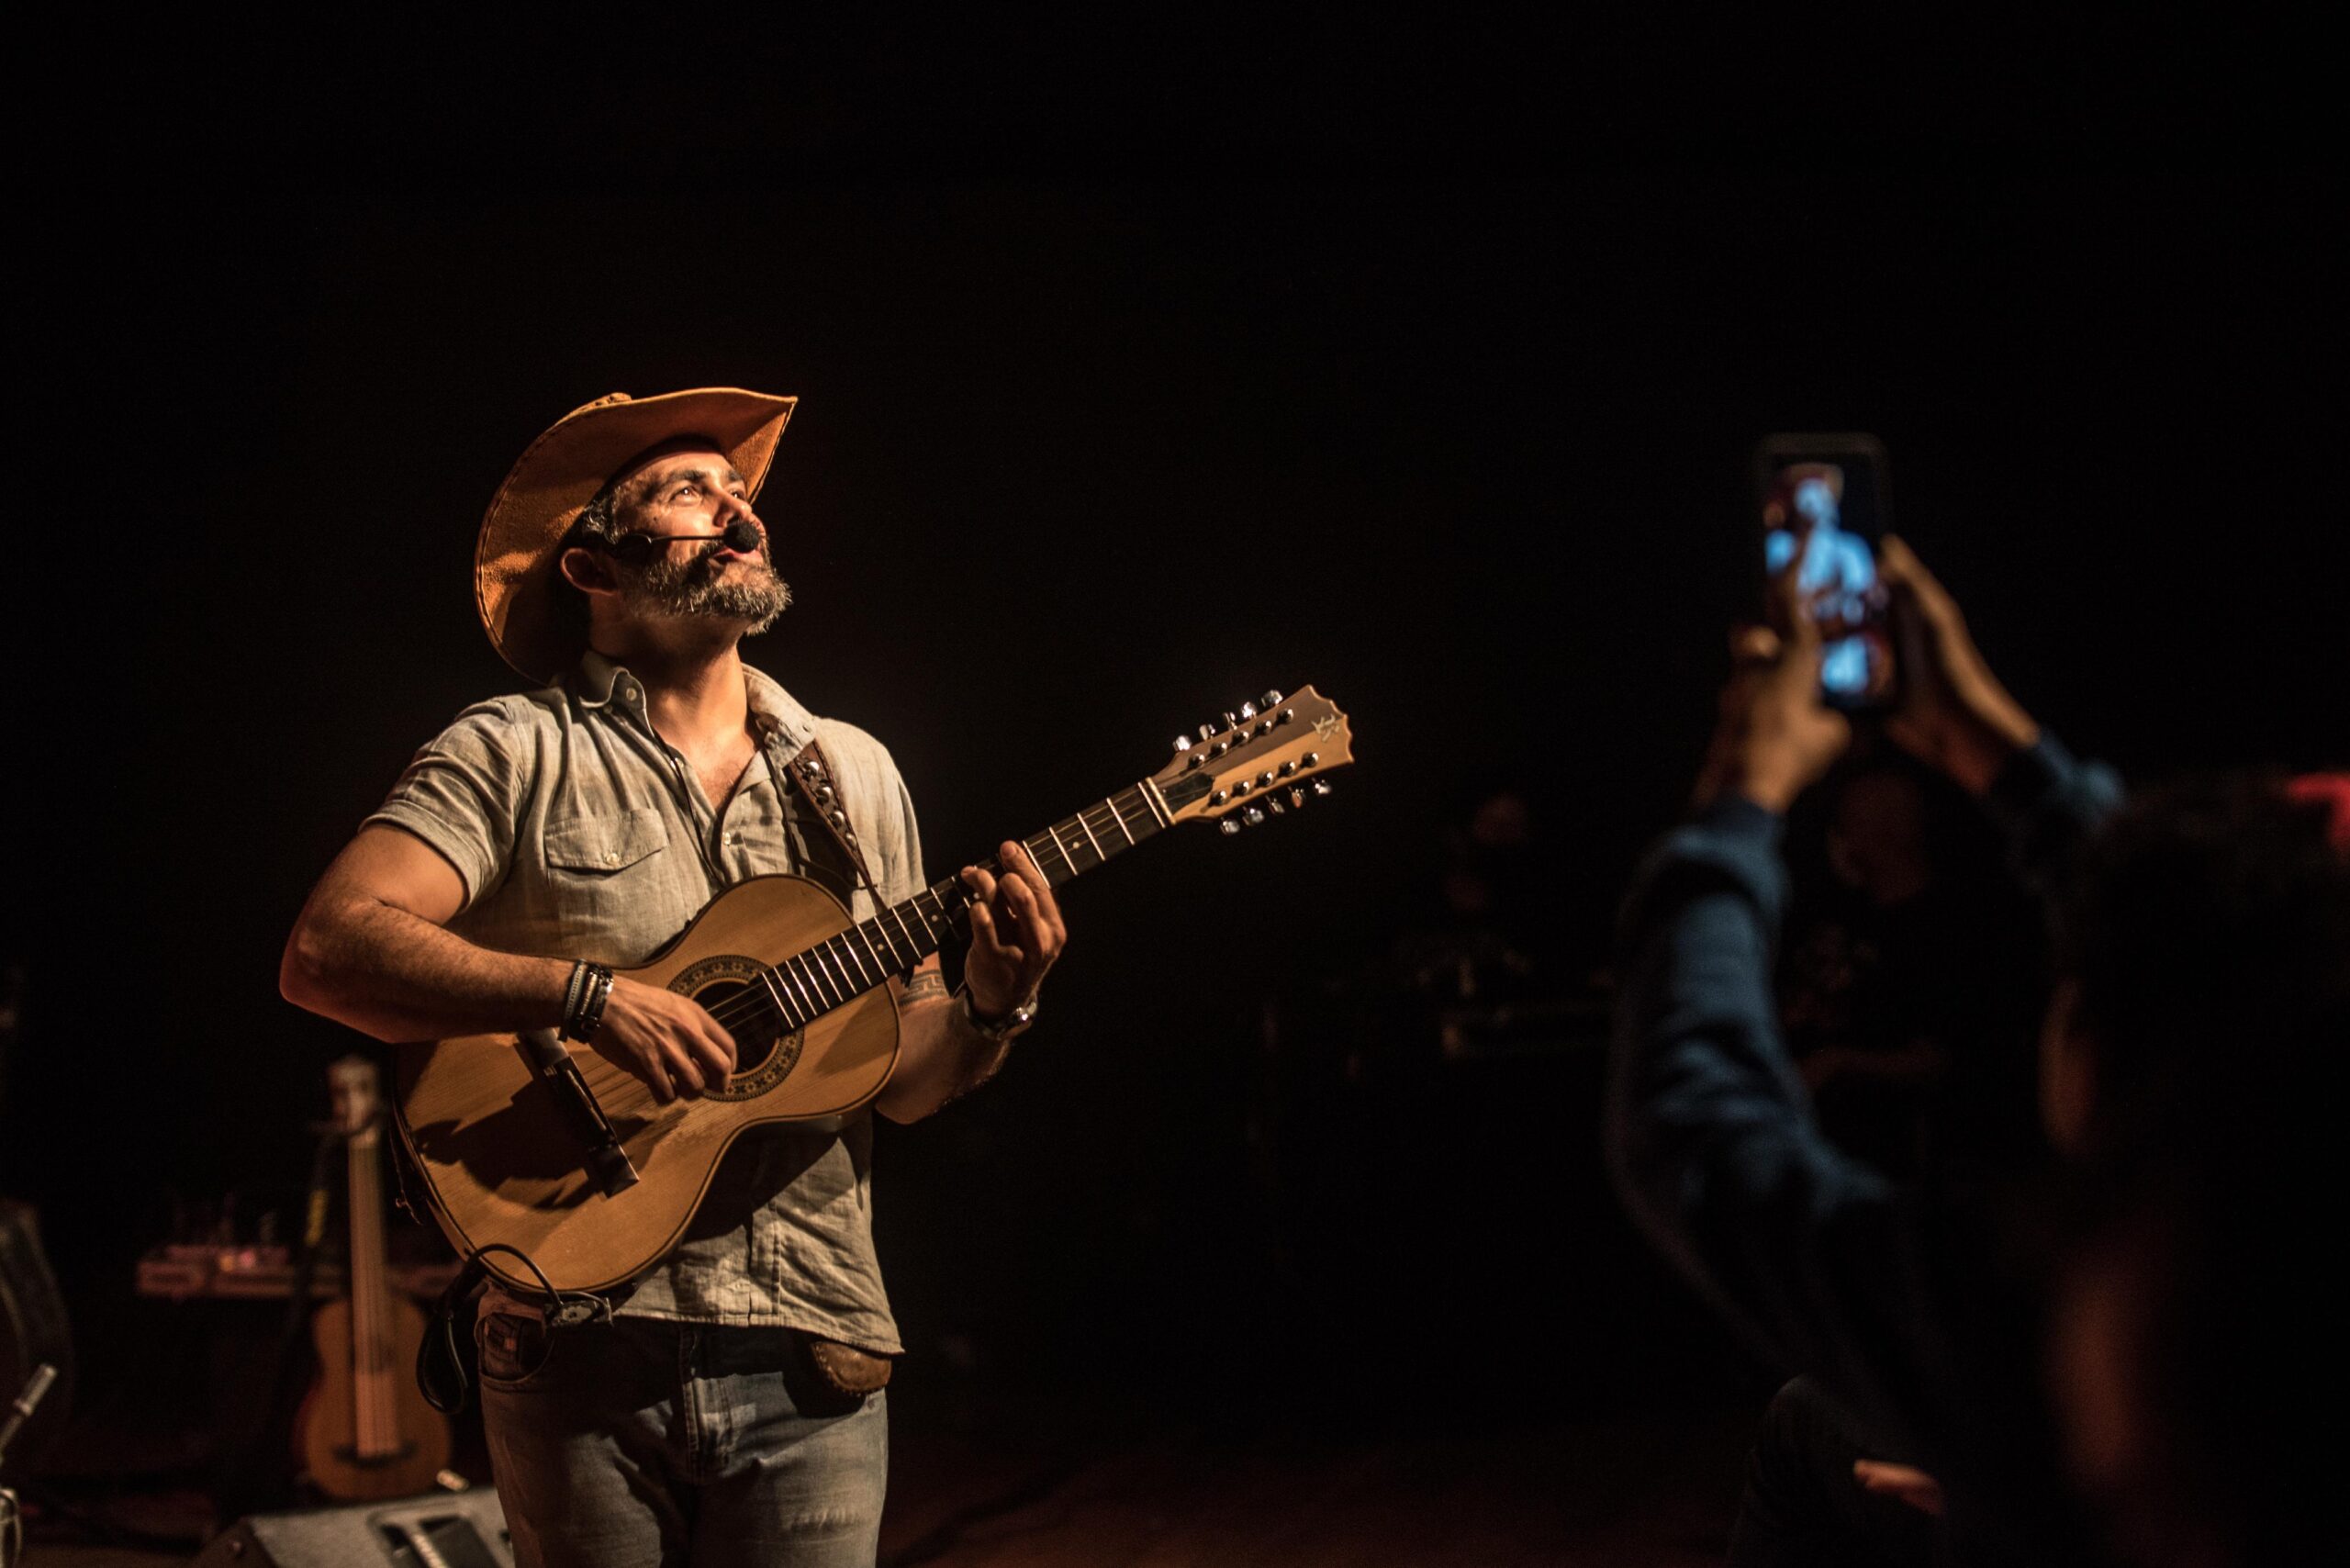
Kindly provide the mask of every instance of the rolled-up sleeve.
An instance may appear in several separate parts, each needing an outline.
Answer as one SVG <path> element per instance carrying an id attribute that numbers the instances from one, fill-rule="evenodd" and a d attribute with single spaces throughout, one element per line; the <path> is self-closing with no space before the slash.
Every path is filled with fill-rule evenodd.
<path id="1" fill-rule="evenodd" d="M 532 730 L 515 722 L 502 702 L 488 702 L 468 710 L 415 756 L 385 801 L 363 824 L 387 823 L 415 835 L 442 855 L 458 873 L 464 886 L 464 908 L 469 909 L 498 885 L 512 860 L 516 826 L 530 765 Z"/>

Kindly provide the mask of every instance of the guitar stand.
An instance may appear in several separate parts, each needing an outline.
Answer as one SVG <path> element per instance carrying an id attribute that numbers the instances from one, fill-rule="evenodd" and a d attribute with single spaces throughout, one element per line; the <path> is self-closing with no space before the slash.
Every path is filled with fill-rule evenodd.
<path id="1" fill-rule="evenodd" d="M 523 1052 L 533 1072 L 554 1095 L 561 1112 L 581 1145 L 583 1168 L 604 1198 L 610 1198 L 635 1184 L 641 1179 L 573 1059 L 554 1029 L 525 1030 L 520 1036 Z"/>

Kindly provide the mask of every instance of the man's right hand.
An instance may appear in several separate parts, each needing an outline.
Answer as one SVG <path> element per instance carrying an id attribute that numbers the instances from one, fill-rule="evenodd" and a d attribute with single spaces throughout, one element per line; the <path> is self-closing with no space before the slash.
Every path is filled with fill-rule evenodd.
<path id="1" fill-rule="evenodd" d="M 1904 690 L 1886 727 L 1897 745 L 1943 772 L 1977 797 L 1986 794 L 2009 756 L 2036 743 L 2040 729 L 1992 674 L 1972 638 L 1954 599 L 1901 540 L 1888 535 L 1880 549 L 1880 574 L 1888 589 Z"/>
<path id="2" fill-rule="evenodd" d="M 661 1104 L 668 1104 L 679 1096 L 699 1097 L 706 1088 L 724 1088 L 738 1058 L 733 1037 L 699 1002 L 674 991 L 616 976 L 591 1045 L 599 1055 L 644 1081 Z"/>
<path id="3" fill-rule="evenodd" d="M 1800 557 L 1788 560 L 1772 577 L 1770 587 L 1771 626 L 1740 627 L 1732 636 L 1733 674 L 1721 697 L 1716 734 L 1694 794 L 1694 804 L 1701 810 L 1722 793 L 1736 791 L 1775 813 L 1785 814 L 1794 799 L 1823 775 L 1850 743 L 1850 724 L 1844 717 L 1823 704 L 1818 688 L 1823 648 L 1820 630 L 1798 586 Z"/>

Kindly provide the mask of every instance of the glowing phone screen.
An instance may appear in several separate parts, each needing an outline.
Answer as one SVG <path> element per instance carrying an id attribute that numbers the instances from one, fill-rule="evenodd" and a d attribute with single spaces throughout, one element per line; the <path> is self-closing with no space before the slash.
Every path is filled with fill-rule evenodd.
<path id="1" fill-rule="evenodd" d="M 1893 690 L 1894 663 L 1886 614 L 1886 595 L 1876 569 L 1876 550 L 1884 531 L 1883 497 L 1877 454 L 1864 448 L 1825 448 L 1814 453 L 1766 443 L 1758 475 L 1762 486 L 1763 565 L 1774 576 L 1800 556 L 1796 582 L 1806 607 L 1823 635 L 1821 685 L 1825 699 L 1841 707 L 1870 706 L 1889 700 Z"/>

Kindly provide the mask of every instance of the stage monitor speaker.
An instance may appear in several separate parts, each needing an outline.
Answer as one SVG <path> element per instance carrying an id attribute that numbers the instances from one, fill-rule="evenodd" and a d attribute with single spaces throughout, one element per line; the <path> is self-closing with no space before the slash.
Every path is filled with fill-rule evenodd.
<path id="1" fill-rule="evenodd" d="M 249 1516 L 212 1540 L 196 1559 L 192 1568 L 513 1568 L 515 1559 L 495 1490 L 482 1486 L 467 1492 L 431 1494 L 397 1501 L 307 1511 Z"/>

